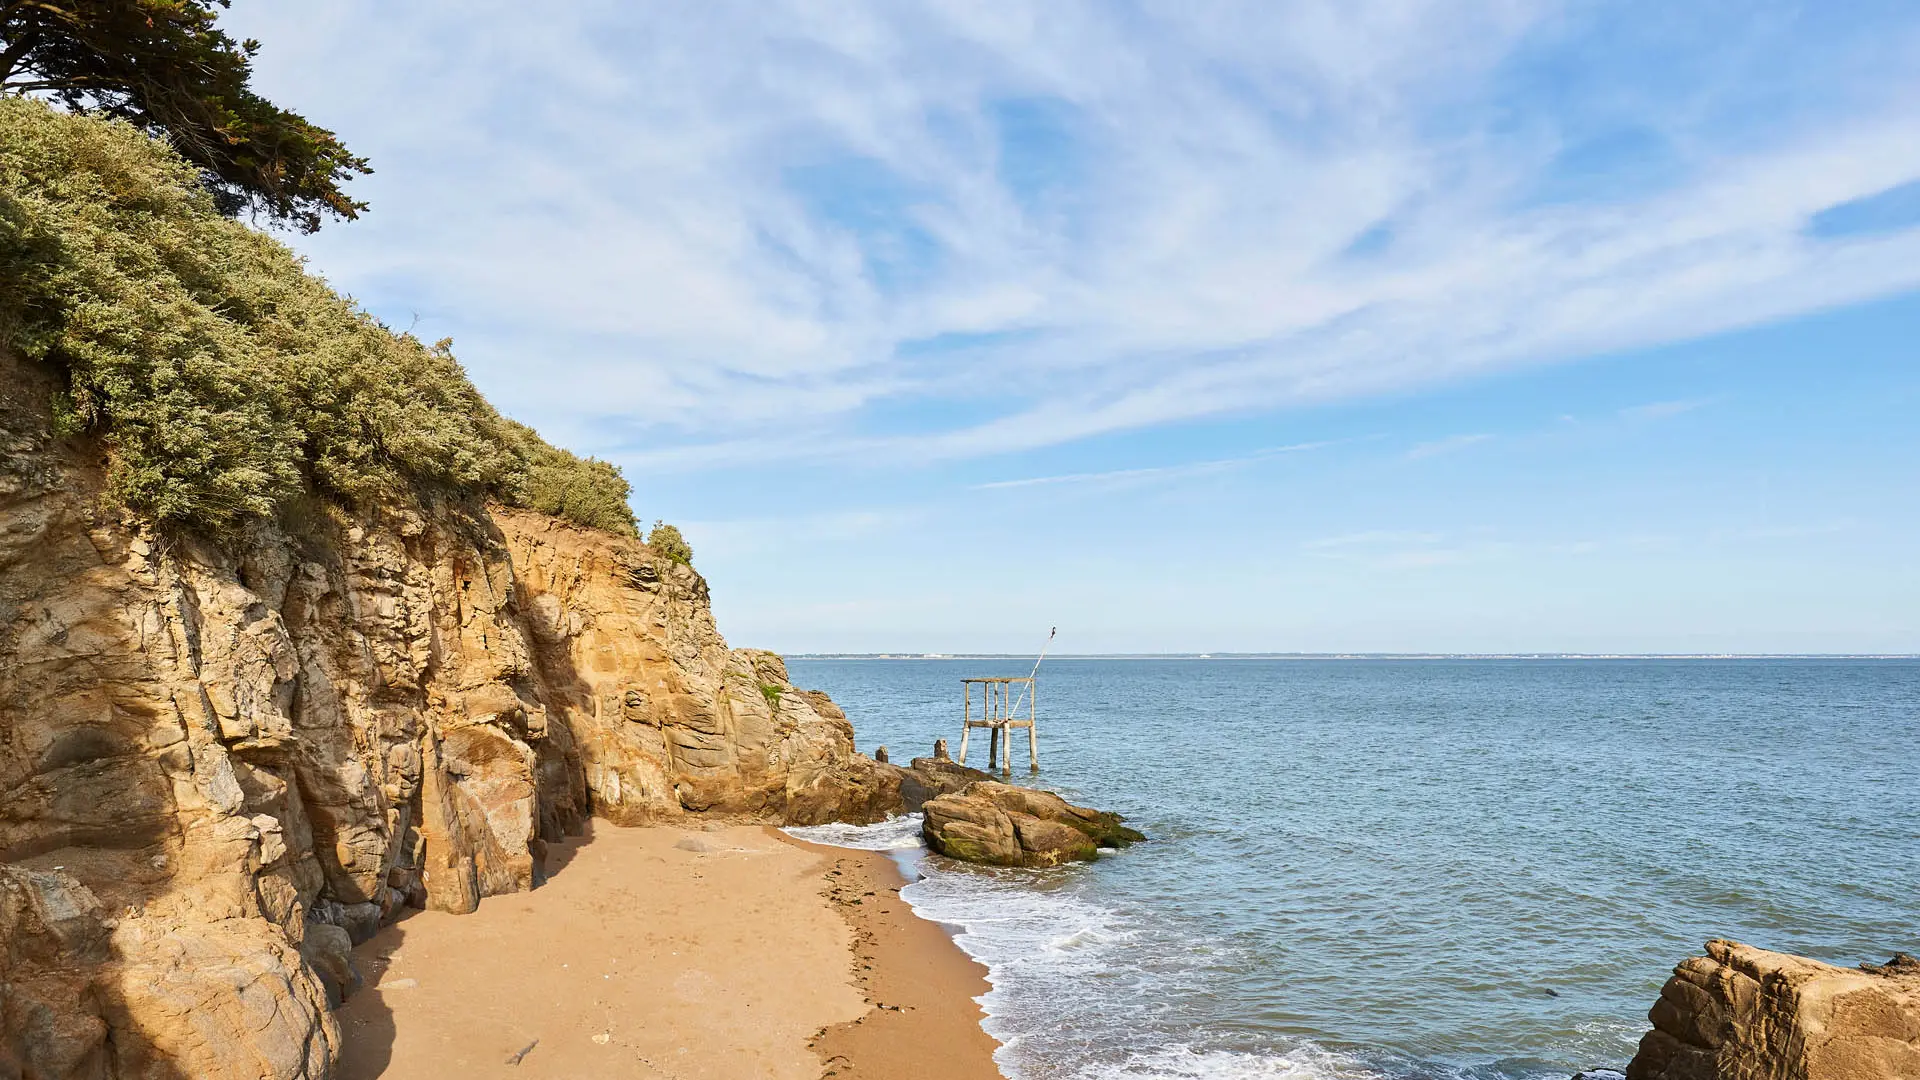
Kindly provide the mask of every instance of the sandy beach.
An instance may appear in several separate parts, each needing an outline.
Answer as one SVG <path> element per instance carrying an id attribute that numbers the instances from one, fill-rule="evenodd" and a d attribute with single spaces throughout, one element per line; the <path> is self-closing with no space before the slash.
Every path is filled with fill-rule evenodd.
<path id="1" fill-rule="evenodd" d="M 586 836 L 553 848 L 547 884 L 530 893 L 487 898 L 472 915 L 421 912 L 399 921 L 354 951 L 367 985 L 337 1013 L 346 1045 L 340 1072 L 342 1079 L 474 1077 L 666 1077 L 693 1080 L 856 1078 L 895 1080 L 992 1080 L 994 1043 L 979 1027 L 985 970 L 965 956 L 939 926 L 917 918 L 897 894 L 904 881 L 887 855 L 804 844 L 763 826 L 740 826 L 704 832 L 672 828 L 623 829 L 596 822 Z"/>

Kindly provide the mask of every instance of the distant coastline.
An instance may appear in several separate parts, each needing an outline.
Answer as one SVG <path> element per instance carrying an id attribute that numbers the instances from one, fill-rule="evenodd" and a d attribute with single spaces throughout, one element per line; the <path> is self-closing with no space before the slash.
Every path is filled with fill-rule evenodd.
<path id="1" fill-rule="evenodd" d="M 1920 660 L 1920 653 L 1579 653 L 1571 652 L 1489 653 L 1245 652 L 1180 653 L 1144 653 L 1052 654 L 1048 661 L 1103 660 L 1563 660 Z M 791 659 L 828 660 L 1031 660 L 1031 654 L 1007 653 L 920 653 L 902 652 L 874 653 L 794 652 L 782 654 Z"/>

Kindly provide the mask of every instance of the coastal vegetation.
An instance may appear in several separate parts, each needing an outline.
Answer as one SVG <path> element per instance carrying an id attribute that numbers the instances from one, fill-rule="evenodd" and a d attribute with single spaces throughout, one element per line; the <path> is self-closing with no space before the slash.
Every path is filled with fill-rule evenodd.
<path id="1" fill-rule="evenodd" d="M 51 366 L 65 377 L 53 410 L 58 431 L 98 435 L 107 449 L 108 498 L 164 526 L 224 534 L 273 517 L 315 495 L 346 504 L 449 498 L 489 498 L 554 514 L 587 526 L 637 537 L 627 483 L 615 466 L 550 446 L 531 429 L 501 416 L 476 390 L 445 339 L 431 345 L 390 329 L 306 271 L 299 257 L 274 238 L 225 216 L 216 187 L 203 183 L 205 167 L 129 122 L 73 114 L 28 97 L 0 96 L 0 347 Z"/>
<path id="2" fill-rule="evenodd" d="M 678 528 L 657 519 L 653 528 L 646 538 L 646 542 L 656 553 L 666 557 L 676 563 L 691 564 L 693 554 L 690 546 Z"/>

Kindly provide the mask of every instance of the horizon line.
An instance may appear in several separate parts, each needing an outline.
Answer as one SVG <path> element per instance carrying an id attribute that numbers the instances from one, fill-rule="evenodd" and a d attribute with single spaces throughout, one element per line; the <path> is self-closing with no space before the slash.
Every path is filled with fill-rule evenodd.
<path id="1" fill-rule="evenodd" d="M 1757 653 L 1741 652 L 1574 652 L 1552 651 L 1520 652 L 1382 652 L 1353 651 L 1323 652 L 1165 652 L 1070 653 L 1049 655 L 1050 660 L 1145 659 L 1300 659 L 1307 660 L 1370 659 L 1556 659 L 1583 660 L 1680 659 L 1827 659 L 1920 660 L 1920 653 L 1838 652 Z M 967 660 L 1029 659 L 1035 655 L 1030 652 L 921 652 L 904 650 L 881 652 L 795 652 L 779 654 L 790 659 Z"/>

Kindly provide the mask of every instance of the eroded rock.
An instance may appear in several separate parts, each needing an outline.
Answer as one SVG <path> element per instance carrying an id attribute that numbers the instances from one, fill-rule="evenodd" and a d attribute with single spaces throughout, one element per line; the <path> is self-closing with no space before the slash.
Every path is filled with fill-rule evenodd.
<path id="1" fill-rule="evenodd" d="M 1096 859 L 1100 848 L 1115 848 L 1146 839 L 1142 834 L 1123 825 L 1119 815 L 1076 806 L 1049 792 L 983 780 L 971 782 L 960 791 L 931 798 L 922 806 L 924 839 L 931 850 L 960 860 L 1003 866 L 1043 867 Z"/>
<path id="2" fill-rule="evenodd" d="M 900 786 L 903 805 L 908 812 L 920 811 L 928 800 L 939 796 L 958 793 L 976 782 L 993 782 L 994 778 L 990 773 L 960 765 L 947 758 L 935 756 L 930 758 L 914 758 L 902 773 Z"/>
<path id="3" fill-rule="evenodd" d="M 1920 1077 L 1920 972 L 1899 961 L 1852 970 L 1723 940 L 1707 942 L 1706 954 L 1680 963 L 1648 1016 L 1653 1025 L 1627 1070 L 1628 1080 L 1915 1080 Z"/>

